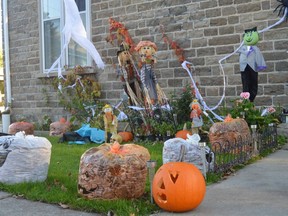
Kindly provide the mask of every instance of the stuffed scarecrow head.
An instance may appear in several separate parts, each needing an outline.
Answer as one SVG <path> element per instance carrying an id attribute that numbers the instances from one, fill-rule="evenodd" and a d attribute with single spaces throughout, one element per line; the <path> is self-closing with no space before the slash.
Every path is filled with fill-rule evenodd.
<path id="1" fill-rule="evenodd" d="M 257 44 L 259 40 L 259 35 L 257 31 L 257 27 L 255 27 L 251 29 L 246 29 L 245 31 L 243 41 L 244 39 L 244 44 L 248 46 L 253 46 Z"/>
<path id="2" fill-rule="evenodd" d="M 156 63 L 156 58 L 155 53 L 156 55 L 157 48 L 156 44 L 150 41 L 140 41 L 136 47 L 135 46 L 135 51 L 136 51 L 140 54 L 141 60 L 144 63 L 153 64 L 151 63 Z"/>
<path id="3" fill-rule="evenodd" d="M 121 66 L 129 65 L 131 62 L 131 56 L 129 52 L 130 46 L 127 44 L 123 42 L 124 43 L 121 43 L 119 51 L 117 51 L 117 55 L 119 64 Z"/>

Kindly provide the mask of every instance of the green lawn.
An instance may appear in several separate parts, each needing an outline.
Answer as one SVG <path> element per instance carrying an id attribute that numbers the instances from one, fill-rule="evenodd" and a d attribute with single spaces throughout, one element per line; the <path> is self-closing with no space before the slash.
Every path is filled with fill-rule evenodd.
<path id="1" fill-rule="evenodd" d="M 75 209 L 89 212 L 102 213 L 106 215 L 108 211 L 112 211 L 118 215 L 124 216 L 127 215 L 148 215 L 160 208 L 158 208 L 156 204 L 150 204 L 150 190 L 149 181 L 147 176 L 146 190 L 143 196 L 137 199 L 129 200 L 88 200 L 80 196 L 77 191 L 77 185 L 79 165 L 81 155 L 88 149 L 97 146 L 96 144 L 74 145 L 66 143 L 58 143 L 58 138 L 52 137 L 48 137 L 52 145 L 52 149 L 51 158 L 47 180 L 45 182 L 37 183 L 25 183 L 13 185 L 5 185 L 0 183 L 0 190 L 6 191 L 18 195 L 20 195 L 30 200 L 41 201 L 49 203 L 68 205 L 71 209 Z M 158 165 L 158 167 L 162 165 L 162 148 L 163 144 L 159 143 L 153 145 L 148 143 L 143 143 L 142 145 L 148 149 L 151 155 L 151 159 L 156 160 Z"/>

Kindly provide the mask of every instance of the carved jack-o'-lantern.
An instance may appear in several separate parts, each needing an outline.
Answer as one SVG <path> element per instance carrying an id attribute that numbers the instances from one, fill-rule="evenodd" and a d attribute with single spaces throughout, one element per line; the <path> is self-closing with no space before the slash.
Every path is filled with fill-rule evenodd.
<path id="1" fill-rule="evenodd" d="M 153 197 L 157 205 L 163 209 L 168 211 L 177 212 L 183 212 L 191 210 L 197 207 L 201 203 L 204 198 L 206 191 L 206 187 L 204 178 L 202 174 L 197 167 L 192 164 L 187 163 L 183 162 L 170 162 L 161 166 L 156 173 L 153 180 L 153 184 L 152 189 Z"/>

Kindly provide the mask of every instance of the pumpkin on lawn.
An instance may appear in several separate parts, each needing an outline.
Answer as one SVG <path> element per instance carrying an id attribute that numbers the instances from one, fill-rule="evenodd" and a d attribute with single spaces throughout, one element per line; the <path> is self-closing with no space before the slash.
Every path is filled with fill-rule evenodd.
<path id="1" fill-rule="evenodd" d="M 99 146 L 91 148 L 81 156 L 78 179 L 78 193 L 87 198 L 92 199 L 126 199 L 137 198 L 143 195 L 146 183 L 147 171 L 146 162 L 150 159 L 150 155 L 147 149 L 141 146 L 134 144 L 130 144 L 120 145 L 117 141 L 112 144 L 106 143 Z"/>
<path id="2" fill-rule="evenodd" d="M 122 138 L 123 143 L 124 142 L 128 142 L 133 140 L 133 136 L 132 132 L 126 131 L 122 131 L 124 132 L 118 132 L 118 136 L 119 134 Z"/>
<path id="3" fill-rule="evenodd" d="M 184 162 L 170 162 L 161 166 L 156 173 L 153 180 L 152 191 L 153 197 L 157 205 L 161 208 L 168 211 L 175 212 L 183 212 L 191 210 L 199 206 L 204 198 L 206 191 L 206 186 L 204 178 L 202 174 L 197 167 L 192 164 Z"/>

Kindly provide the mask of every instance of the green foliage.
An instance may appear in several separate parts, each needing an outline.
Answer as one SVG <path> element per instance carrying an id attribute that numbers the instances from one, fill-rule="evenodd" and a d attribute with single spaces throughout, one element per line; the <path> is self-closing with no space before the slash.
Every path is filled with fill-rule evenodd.
<path id="1" fill-rule="evenodd" d="M 69 120 L 74 126 L 76 128 L 80 126 L 84 123 L 90 123 L 94 126 L 102 126 L 102 122 L 98 122 L 100 113 L 102 112 L 103 103 L 98 100 L 101 95 L 101 89 L 100 85 L 95 76 L 80 74 L 77 73 L 77 68 L 68 73 L 65 79 L 54 78 L 52 81 L 52 86 L 58 90 L 59 101 L 61 106 L 71 114 L 71 119 Z M 61 90 L 58 89 L 60 84 Z"/>
<path id="2" fill-rule="evenodd" d="M 3 68 L 4 67 L 3 54 L 1 49 L 0 56 L 0 68 Z"/>
<path id="3" fill-rule="evenodd" d="M 280 107 L 279 107 L 275 109 L 273 108 L 274 111 L 271 113 L 267 112 L 267 114 L 263 116 L 261 116 L 262 113 L 265 108 L 262 107 L 261 109 L 256 108 L 253 102 L 251 102 L 247 99 L 243 99 L 241 100 L 237 99 L 233 101 L 233 105 L 231 109 L 227 109 L 226 111 L 226 115 L 231 114 L 232 118 L 244 118 L 247 123 L 249 126 L 253 125 L 257 125 L 257 128 L 261 130 L 261 129 L 266 128 L 268 124 L 273 123 L 279 123 L 278 119 L 281 111 L 280 112 Z"/>
<path id="4" fill-rule="evenodd" d="M 277 142 L 279 146 L 282 146 L 288 143 L 288 137 L 287 137 L 283 135 L 278 135 L 277 138 Z"/>
<path id="5" fill-rule="evenodd" d="M 45 115 L 44 114 L 43 118 L 40 123 L 36 124 L 37 131 L 38 130 L 45 131 L 49 131 L 50 129 L 50 125 L 52 122 L 51 118 L 49 117 L 51 116 Z"/>
<path id="6" fill-rule="evenodd" d="M 171 105 L 173 108 L 173 113 L 177 114 L 177 120 L 178 124 L 182 125 L 190 119 L 190 113 L 191 111 L 189 106 L 193 99 L 194 99 L 194 94 L 193 89 L 190 85 L 186 85 L 188 86 L 184 87 L 180 96 L 174 95 L 172 95 L 172 98 Z"/>

